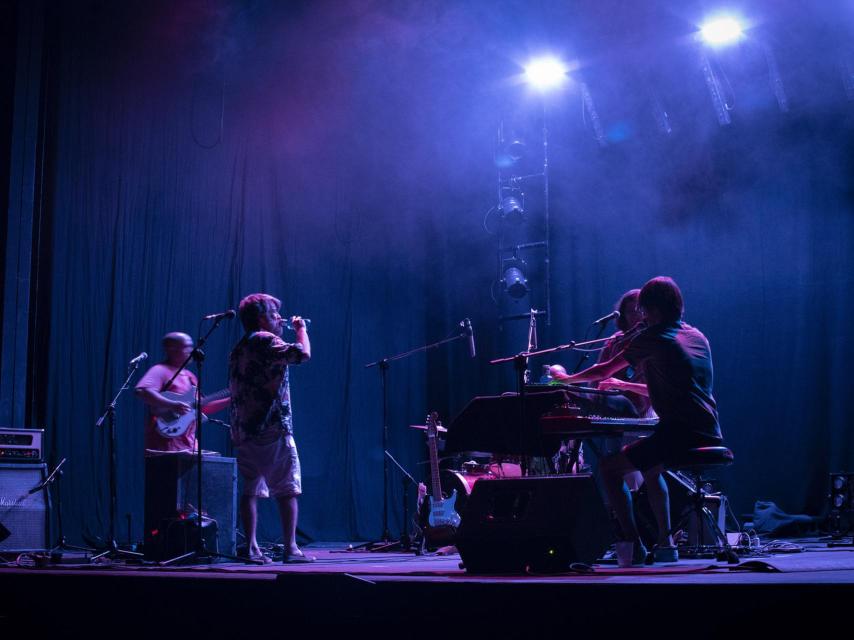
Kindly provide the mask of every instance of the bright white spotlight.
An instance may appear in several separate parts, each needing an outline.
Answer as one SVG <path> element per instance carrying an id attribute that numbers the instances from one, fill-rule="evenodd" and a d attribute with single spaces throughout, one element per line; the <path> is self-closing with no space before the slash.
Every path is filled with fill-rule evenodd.
<path id="1" fill-rule="evenodd" d="M 525 74 L 528 82 L 534 87 L 540 90 L 545 90 L 557 87 L 567 80 L 567 67 L 558 59 L 551 57 L 546 57 L 533 60 L 525 67 Z"/>
<path id="2" fill-rule="evenodd" d="M 701 26 L 701 36 L 706 43 L 712 46 L 721 46 L 733 43 L 740 39 L 743 35 L 743 26 L 736 18 L 729 16 L 722 16 L 708 21 Z"/>

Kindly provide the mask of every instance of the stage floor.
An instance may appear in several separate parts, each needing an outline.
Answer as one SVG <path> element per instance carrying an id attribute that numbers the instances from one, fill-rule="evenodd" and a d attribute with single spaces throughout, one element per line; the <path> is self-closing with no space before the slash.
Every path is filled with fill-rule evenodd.
<path id="1" fill-rule="evenodd" d="M 223 563 L 168 567 L 119 563 L 73 566 L 27 567 L 9 563 L 0 569 L 0 623 L 23 621 L 47 608 L 55 615 L 42 621 L 66 630 L 83 621 L 78 612 L 98 609 L 102 618 L 118 622 L 134 619 L 136 624 L 153 629 L 202 617 L 202 625 L 214 632 L 241 628 L 242 617 L 258 609 L 268 614 L 254 624 L 275 628 L 280 613 L 287 613 L 290 622 L 298 627 L 403 629 L 410 635 L 430 635 L 418 622 L 429 608 L 440 610 L 447 623 L 475 630 L 487 621 L 510 637 L 523 636 L 528 629 L 572 628 L 594 630 L 605 624 L 627 631 L 636 630 L 649 612 L 659 611 L 668 625 L 680 625 L 703 619 L 702 629 L 691 631 L 694 638 L 761 620 L 766 630 L 777 626 L 783 632 L 794 616 L 821 625 L 835 606 L 848 612 L 854 588 L 854 547 L 829 548 L 818 540 L 795 540 L 802 552 L 757 554 L 733 565 L 703 559 L 625 569 L 610 565 L 594 565 L 589 573 L 502 575 L 473 575 L 460 568 L 460 556 L 417 556 L 413 554 L 347 551 L 347 543 L 306 546 L 306 551 L 318 558 L 313 564 L 271 564 L 263 566 Z"/>

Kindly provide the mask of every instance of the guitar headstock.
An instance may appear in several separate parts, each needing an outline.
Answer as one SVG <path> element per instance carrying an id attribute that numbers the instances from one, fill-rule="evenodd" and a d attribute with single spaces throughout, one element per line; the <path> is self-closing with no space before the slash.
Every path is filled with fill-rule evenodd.
<path id="1" fill-rule="evenodd" d="M 434 411 L 428 414 L 426 419 L 427 435 L 429 437 L 436 437 L 438 432 L 438 426 L 440 425 L 440 421 L 438 419 L 438 413 Z"/>

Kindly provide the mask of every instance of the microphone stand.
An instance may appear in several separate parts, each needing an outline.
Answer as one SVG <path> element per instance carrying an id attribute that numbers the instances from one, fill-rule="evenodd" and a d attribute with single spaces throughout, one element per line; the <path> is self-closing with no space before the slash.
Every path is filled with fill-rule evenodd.
<path id="1" fill-rule="evenodd" d="M 264 562 L 208 550 L 204 542 L 203 489 L 203 459 L 201 441 L 203 416 L 201 402 L 202 377 L 205 355 L 201 348 L 205 345 L 209 337 L 217 328 L 226 315 L 218 315 L 205 335 L 199 338 L 196 346 L 169 382 L 164 388 L 168 389 L 171 384 L 193 359 L 196 363 L 197 371 L 196 401 L 195 399 L 196 425 L 195 443 L 196 447 L 197 487 L 196 523 L 197 533 L 195 542 L 197 546 L 194 550 L 159 563 L 160 566 L 168 566 L 172 564 L 190 561 L 205 562 L 223 558 L 237 562 L 260 565 Z M 198 329 L 201 335 L 201 321 Z"/>
<path id="2" fill-rule="evenodd" d="M 62 503 L 61 480 L 64 474 L 62 467 L 65 463 L 67 459 L 62 457 L 62 459 L 40 485 L 30 491 L 32 493 L 49 486 L 54 486 L 56 490 L 58 541 L 49 551 L 51 558 L 55 556 L 61 556 L 63 551 L 69 551 L 88 552 L 95 551 L 92 548 L 68 544 L 67 540 L 64 534 L 62 511 Z"/>
<path id="3" fill-rule="evenodd" d="M 105 549 L 91 558 L 92 563 L 106 557 L 111 560 L 123 556 L 128 558 L 140 560 L 144 557 L 142 553 L 119 549 L 115 538 L 115 523 L 117 506 L 116 455 L 116 434 L 115 417 L 117 402 L 122 393 L 129 388 L 130 382 L 139 367 L 140 362 L 135 362 L 129 365 L 127 377 L 118 392 L 95 423 L 95 428 L 101 428 L 106 420 L 109 433 L 108 437 L 110 465 L 109 464 L 110 486 L 109 529 L 109 537 Z"/>
<path id="4" fill-rule="evenodd" d="M 586 363 L 590 356 L 589 352 L 583 354 L 574 368 L 572 374 L 577 373 L 581 368 L 584 363 Z M 600 339 L 607 325 L 607 323 L 599 323 L 599 329 L 596 335 L 596 339 Z"/>
<path id="5" fill-rule="evenodd" d="M 414 354 L 425 351 L 461 339 L 468 337 L 467 328 L 464 320 L 460 325 L 462 331 L 456 335 L 436 342 L 418 347 L 405 352 L 383 358 L 377 361 L 366 364 L 365 368 L 377 367 L 380 373 L 382 400 L 382 447 L 384 452 L 388 452 L 388 372 L 391 362 L 409 357 Z M 363 543 L 353 548 L 354 550 L 363 548 L 369 551 L 385 551 L 393 543 L 388 526 L 388 499 L 389 467 L 388 458 L 384 454 L 383 459 L 383 530 L 381 540 Z"/>
<path id="6" fill-rule="evenodd" d="M 517 391 L 519 399 L 519 413 L 520 427 L 518 431 L 519 437 L 523 439 L 526 413 L 525 407 L 526 393 L 526 376 L 528 359 L 533 357 L 571 350 L 609 340 L 610 337 L 575 343 L 574 341 L 554 347 L 538 350 L 524 351 L 514 355 L 490 360 L 489 364 L 493 365 L 513 362 L 517 378 Z"/>

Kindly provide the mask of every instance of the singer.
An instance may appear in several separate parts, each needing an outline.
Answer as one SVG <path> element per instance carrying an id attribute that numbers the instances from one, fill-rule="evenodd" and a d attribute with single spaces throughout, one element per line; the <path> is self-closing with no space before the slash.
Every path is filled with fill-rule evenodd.
<path id="1" fill-rule="evenodd" d="M 298 496 L 302 494 L 300 464 L 294 439 L 289 382 L 289 366 L 307 362 L 311 356 L 311 347 L 304 320 L 296 315 L 290 322 L 296 332 L 295 343 L 286 343 L 281 338 L 285 322 L 280 315 L 281 301 L 262 292 L 246 296 L 240 303 L 238 312 L 246 333 L 229 355 L 229 386 L 232 400 L 231 413 L 232 439 L 237 451 L 238 470 L 243 480 L 243 494 L 240 500 L 240 511 L 247 540 L 249 558 L 269 563 L 272 559 L 262 554 L 256 539 L 258 498 L 272 496 L 277 500 L 283 532 L 285 562 L 310 562 L 315 559 L 305 555 L 297 545 L 295 536 L 298 517 Z"/>
<path id="2" fill-rule="evenodd" d="M 637 304 L 647 326 L 610 358 L 578 374 L 562 378 L 569 383 L 598 382 L 609 378 L 629 365 L 642 371 L 645 376 L 651 405 L 661 419 L 653 436 L 625 446 L 621 452 L 603 459 L 601 465 L 603 483 L 620 525 L 623 539 L 634 544 L 633 563 L 642 564 L 647 552 L 640 539 L 632 510 L 632 499 L 623 477 L 637 469 L 643 473 L 651 506 L 658 526 L 658 543 L 653 552 L 656 562 L 672 562 L 679 558 L 670 535 L 669 494 L 662 474 L 667 462 L 679 458 L 681 453 L 695 447 L 720 446 L 722 441 L 715 400 L 712 395 L 713 369 L 709 342 L 699 330 L 683 322 L 683 298 L 677 284 L 669 277 L 657 277 L 647 282 L 640 291 Z"/>
<path id="3" fill-rule="evenodd" d="M 193 350 L 193 340 L 188 334 L 180 332 L 170 332 L 161 339 L 165 357 L 162 362 L 151 367 L 140 380 L 135 388 L 136 396 L 142 400 L 147 406 L 144 438 L 146 455 L 155 455 L 159 452 L 193 451 L 196 445 L 195 430 L 195 422 L 180 436 L 172 438 L 161 436 L 156 427 L 157 416 L 169 412 L 183 415 L 192 410 L 192 406 L 186 402 L 168 398 L 162 394 L 168 391 L 179 395 L 184 394 L 197 386 L 197 377 L 187 369 L 183 370 L 168 389 L 165 386 L 173 376 Z M 211 403 L 203 407 L 204 414 L 215 413 L 227 407 L 230 400 L 226 398 Z"/>

